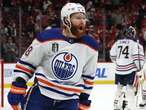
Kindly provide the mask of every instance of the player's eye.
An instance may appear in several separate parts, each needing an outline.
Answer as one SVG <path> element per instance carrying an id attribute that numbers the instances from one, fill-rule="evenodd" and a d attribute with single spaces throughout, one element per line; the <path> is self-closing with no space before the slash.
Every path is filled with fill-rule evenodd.
<path id="1" fill-rule="evenodd" d="M 80 17 L 76 17 L 76 19 L 85 19 L 85 17 L 84 17 L 78 16 Z"/>
<path id="2" fill-rule="evenodd" d="M 86 19 L 86 15 L 82 13 L 77 13 L 79 14 L 74 14 L 72 17 L 76 19 Z"/>

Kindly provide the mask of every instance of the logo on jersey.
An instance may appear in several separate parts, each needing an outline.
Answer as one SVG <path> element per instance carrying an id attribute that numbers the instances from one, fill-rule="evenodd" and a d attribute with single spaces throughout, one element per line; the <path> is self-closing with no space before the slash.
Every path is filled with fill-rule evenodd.
<path id="1" fill-rule="evenodd" d="M 60 53 L 55 56 L 52 62 L 52 69 L 55 76 L 59 79 L 63 80 L 67 80 L 73 77 L 75 74 L 77 70 L 78 66 L 78 62 L 76 57 L 72 54 L 67 52 L 62 52 L 64 53 Z"/>
<path id="2" fill-rule="evenodd" d="M 53 52 L 57 52 L 59 47 L 59 44 L 55 42 L 56 43 L 52 43 L 52 50 Z"/>

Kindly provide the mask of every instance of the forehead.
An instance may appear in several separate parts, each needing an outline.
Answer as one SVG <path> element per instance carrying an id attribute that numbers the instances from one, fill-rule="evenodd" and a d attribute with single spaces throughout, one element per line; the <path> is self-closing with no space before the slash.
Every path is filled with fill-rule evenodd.
<path id="1" fill-rule="evenodd" d="M 78 12 L 79 13 L 75 13 L 71 14 L 71 17 L 76 17 L 81 16 L 85 17 L 86 15 L 84 13 Z"/>

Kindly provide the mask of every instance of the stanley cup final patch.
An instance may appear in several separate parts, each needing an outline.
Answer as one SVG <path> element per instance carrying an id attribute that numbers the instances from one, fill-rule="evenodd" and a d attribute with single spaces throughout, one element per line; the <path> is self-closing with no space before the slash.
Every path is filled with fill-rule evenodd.
<path id="1" fill-rule="evenodd" d="M 57 52 L 59 48 L 59 44 L 55 42 L 56 43 L 52 43 L 52 52 Z"/>

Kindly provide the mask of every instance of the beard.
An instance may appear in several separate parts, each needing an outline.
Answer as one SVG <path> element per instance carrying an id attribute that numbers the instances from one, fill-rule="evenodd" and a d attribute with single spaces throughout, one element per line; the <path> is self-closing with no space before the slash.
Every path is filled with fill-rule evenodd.
<path id="1" fill-rule="evenodd" d="M 85 35 L 86 31 L 85 32 L 86 28 L 85 26 L 73 26 L 72 24 L 71 30 L 72 34 L 76 36 L 78 38 L 84 35 Z"/>

